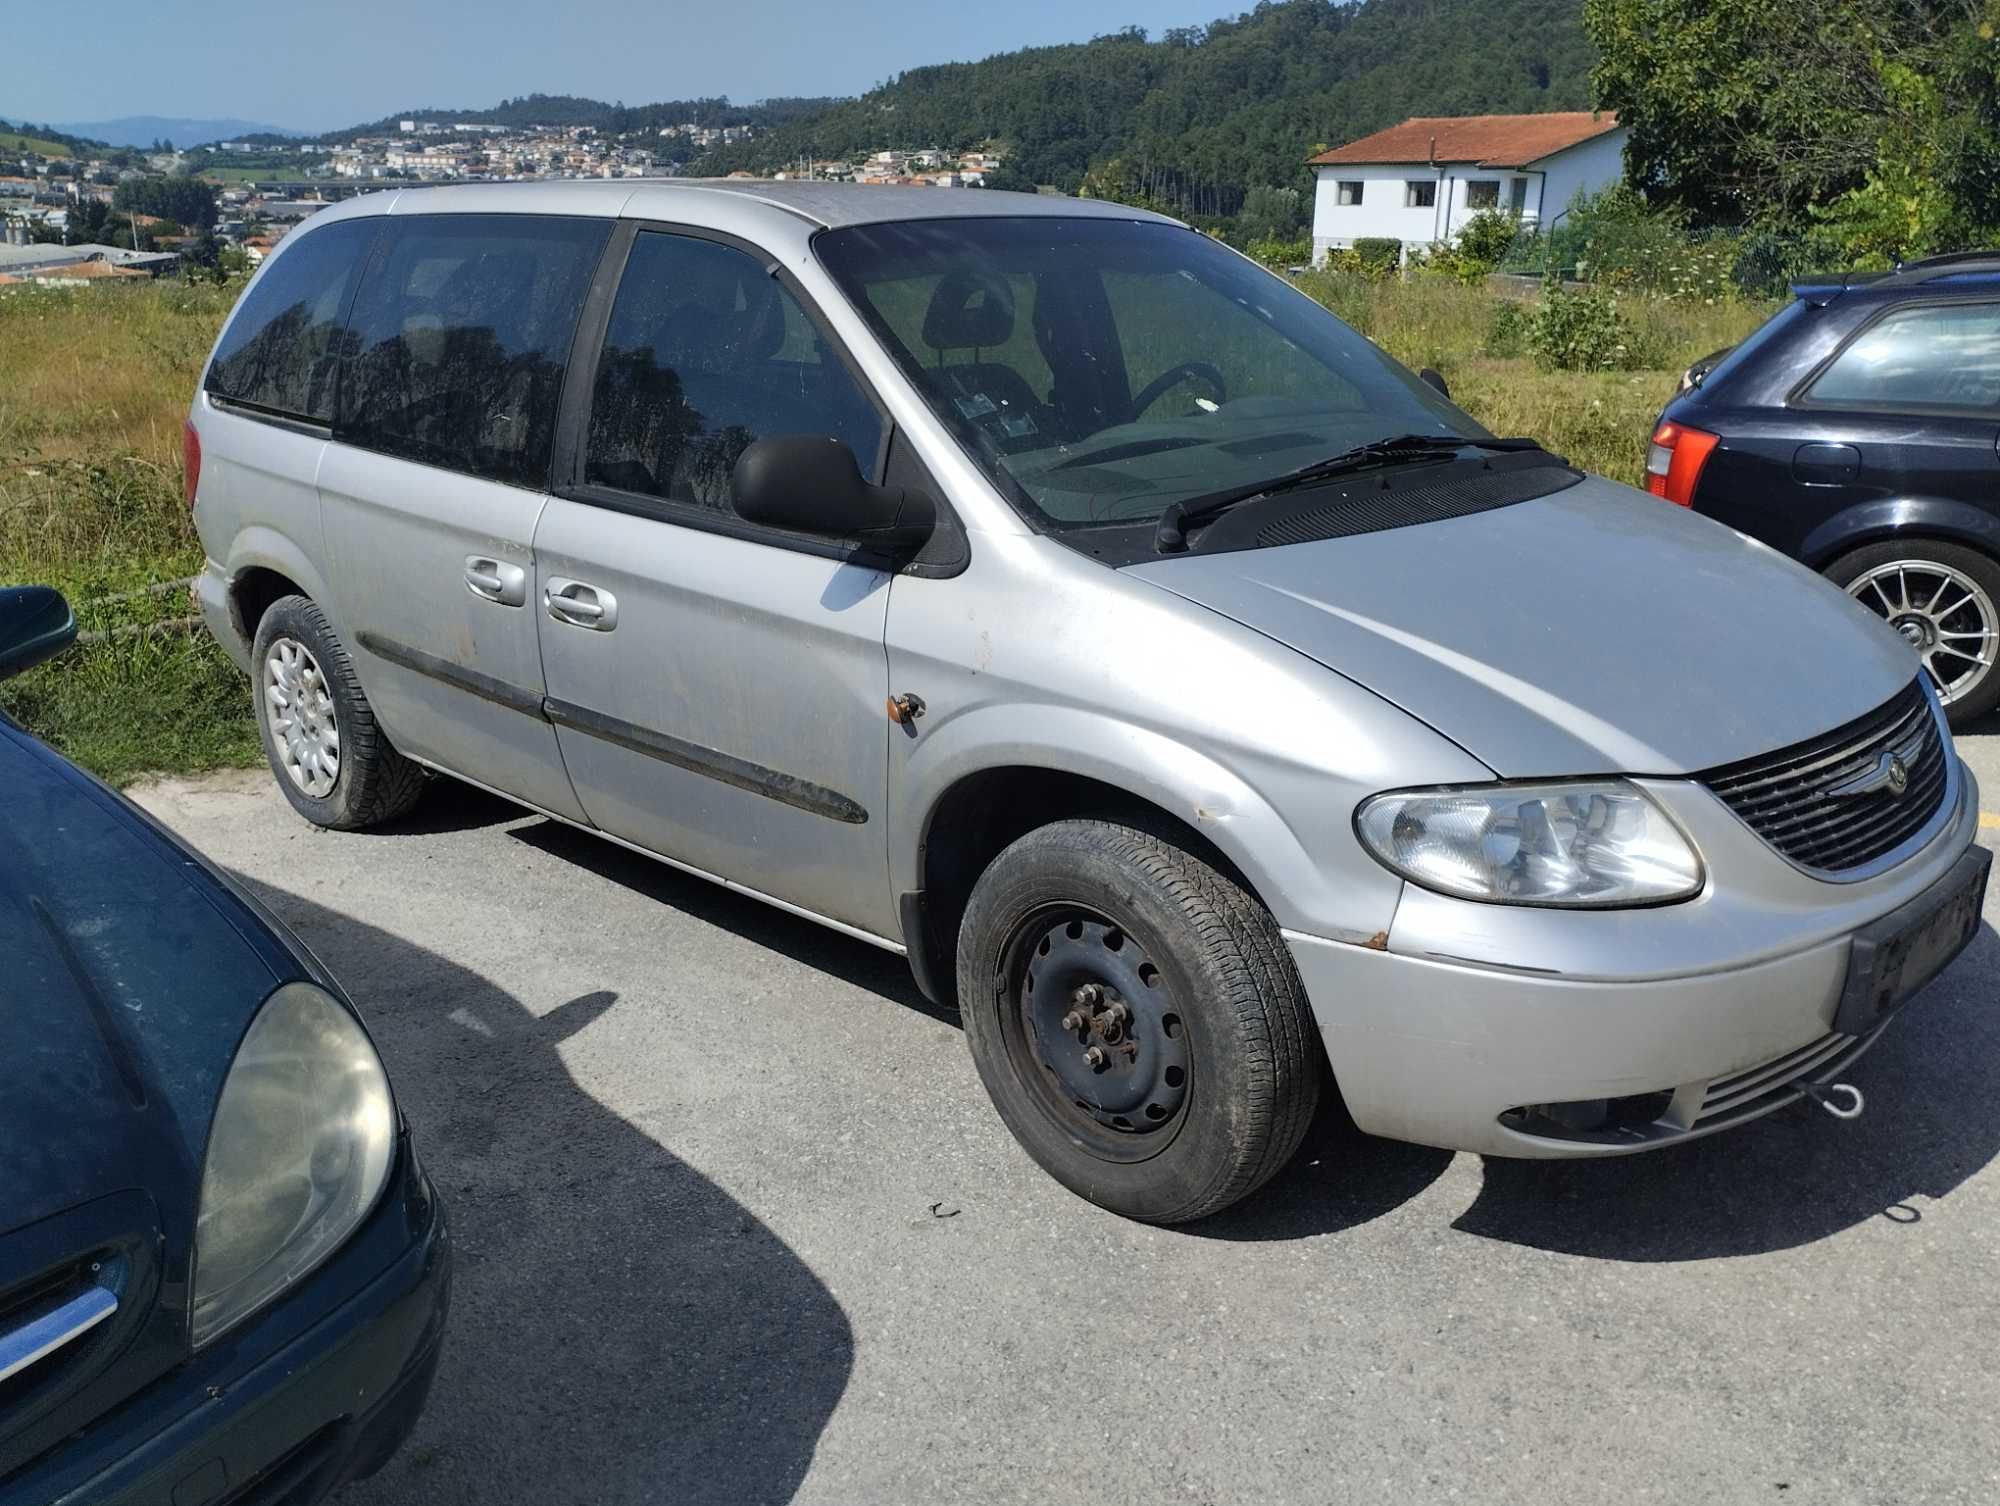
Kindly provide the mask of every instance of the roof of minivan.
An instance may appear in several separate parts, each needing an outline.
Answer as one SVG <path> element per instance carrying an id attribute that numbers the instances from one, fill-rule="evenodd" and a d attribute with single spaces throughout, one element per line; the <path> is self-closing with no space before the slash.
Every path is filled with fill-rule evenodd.
<path id="1" fill-rule="evenodd" d="M 1170 224 L 1182 223 L 1146 210 L 1106 201 L 970 188 L 944 188 L 779 180 L 678 178 L 631 180 L 586 179 L 394 189 L 363 195 L 329 217 L 374 213 L 479 212 L 549 213 L 675 219 L 686 216 L 691 198 L 714 209 L 761 206 L 822 228 L 934 218 L 1039 216 L 1139 220 Z"/>

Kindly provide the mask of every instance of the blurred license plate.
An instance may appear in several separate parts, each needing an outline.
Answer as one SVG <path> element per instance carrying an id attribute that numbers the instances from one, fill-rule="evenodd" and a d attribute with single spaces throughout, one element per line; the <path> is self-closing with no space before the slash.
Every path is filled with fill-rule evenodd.
<path id="1" fill-rule="evenodd" d="M 1914 899 L 1854 934 L 1845 988 L 1832 1026 L 1836 1032 L 1861 1036 L 1877 1026 L 1933 978 L 1972 940 L 1979 927 L 1991 856 L 1984 848 L 1970 847 L 1946 877 Z"/>

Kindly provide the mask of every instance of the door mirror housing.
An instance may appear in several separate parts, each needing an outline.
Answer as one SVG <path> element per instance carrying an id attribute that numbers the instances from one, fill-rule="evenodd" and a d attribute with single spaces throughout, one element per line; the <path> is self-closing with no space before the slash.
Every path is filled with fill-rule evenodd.
<path id="1" fill-rule="evenodd" d="M 1450 400 L 1450 392 L 1446 380 L 1439 371 L 1431 367 L 1425 367 L 1418 373 L 1419 379 L 1432 388 L 1440 395 Z"/>
<path id="2" fill-rule="evenodd" d="M 77 625 L 67 601 L 57 590 L 42 586 L 0 588 L 0 679 L 15 675 L 50 658 L 68 646 L 76 636 Z"/>
<path id="3" fill-rule="evenodd" d="M 912 551 L 930 537 L 936 525 L 936 504 L 927 494 L 913 489 L 878 486 L 864 480 L 851 447 L 833 436 L 791 435 L 757 439 L 741 453 L 732 472 L 732 493 L 736 512 L 747 521 L 810 535 L 847 539 L 896 551 Z"/>

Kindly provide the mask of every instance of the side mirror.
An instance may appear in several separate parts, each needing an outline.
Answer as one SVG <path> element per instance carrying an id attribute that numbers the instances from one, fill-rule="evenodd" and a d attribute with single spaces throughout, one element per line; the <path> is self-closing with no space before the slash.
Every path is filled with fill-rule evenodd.
<path id="1" fill-rule="evenodd" d="M 1419 379 L 1432 388 L 1440 395 L 1449 400 L 1450 394 L 1447 382 L 1441 373 L 1434 368 L 1427 367 L 1418 372 Z"/>
<path id="2" fill-rule="evenodd" d="M 872 485 L 863 478 L 851 448 L 833 436 L 792 435 L 758 439 L 740 454 L 731 475 L 735 511 L 748 521 L 807 534 L 854 540 L 891 549 L 911 550 L 930 537 L 936 522 L 936 503 L 921 491 Z"/>
<path id="3" fill-rule="evenodd" d="M 0 679 L 20 673 L 44 661 L 66 648 L 76 636 L 78 626 L 64 597 L 53 588 L 38 586 L 0 588 Z"/>

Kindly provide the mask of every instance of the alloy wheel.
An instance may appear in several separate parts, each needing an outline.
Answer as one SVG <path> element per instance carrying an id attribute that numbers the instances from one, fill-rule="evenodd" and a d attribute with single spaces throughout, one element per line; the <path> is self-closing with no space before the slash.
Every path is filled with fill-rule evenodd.
<path id="1" fill-rule="evenodd" d="M 2000 614 L 1984 589 L 1960 570 L 1933 560 L 1910 559 L 1886 562 L 1865 571 L 1846 586 L 1848 593 L 1882 617 L 1915 648 L 1942 701 L 1948 704 L 1969 694 L 1992 670 L 2000 640 Z"/>

